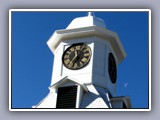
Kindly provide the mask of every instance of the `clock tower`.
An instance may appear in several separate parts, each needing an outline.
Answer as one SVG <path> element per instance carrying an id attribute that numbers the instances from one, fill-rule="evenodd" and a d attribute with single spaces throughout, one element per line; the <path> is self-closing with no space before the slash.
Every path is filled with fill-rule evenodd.
<path id="1" fill-rule="evenodd" d="M 48 46 L 54 55 L 54 60 L 52 77 L 50 87 L 49 85 L 50 93 L 34 108 L 97 108 L 130 108 L 131 106 L 129 97 L 116 97 L 117 72 L 117 68 L 118 64 L 122 62 L 126 55 L 125 51 L 116 33 L 111 31 L 107 29 L 105 24 L 103 20 L 94 16 L 93 13 L 89 12 L 88 16 L 75 18 L 68 26 L 66 29 L 60 30 L 55 31 L 48 41 Z"/>

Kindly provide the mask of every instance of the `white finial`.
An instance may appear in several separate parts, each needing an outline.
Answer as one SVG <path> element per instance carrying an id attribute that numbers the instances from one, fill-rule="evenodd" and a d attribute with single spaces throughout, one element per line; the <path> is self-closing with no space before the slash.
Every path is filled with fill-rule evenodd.
<path id="1" fill-rule="evenodd" d="M 94 16 L 94 13 L 92 12 L 88 12 L 88 16 Z"/>

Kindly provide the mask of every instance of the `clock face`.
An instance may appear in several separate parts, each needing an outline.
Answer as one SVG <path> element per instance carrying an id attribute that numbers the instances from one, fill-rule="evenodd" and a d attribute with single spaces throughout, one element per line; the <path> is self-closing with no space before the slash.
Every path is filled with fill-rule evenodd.
<path id="1" fill-rule="evenodd" d="M 110 78 L 112 83 L 116 83 L 117 75 L 117 71 L 115 59 L 112 53 L 109 53 L 108 64 L 108 70 Z"/>
<path id="2" fill-rule="evenodd" d="M 62 61 L 65 67 L 67 67 L 69 69 L 76 70 L 82 68 L 88 64 L 90 60 L 91 56 L 91 51 L 90 47 L 83 43 L 78 43 L 80 44 L 74 44 L 72 45 L 68 48 L 67 48 L 62 57 Z"/>

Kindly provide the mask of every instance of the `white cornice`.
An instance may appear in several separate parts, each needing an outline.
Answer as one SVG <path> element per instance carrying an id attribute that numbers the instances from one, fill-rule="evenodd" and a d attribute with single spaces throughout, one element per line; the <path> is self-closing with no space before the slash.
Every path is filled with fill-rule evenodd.
<path id="1" fill-rule="evenodd" d="M 56 83 L 50 86 L 49 89 L 51 90 L 52 89 L 56 89 L 69 81 L 75 82 L 73 83 L 80 85 L 87 93 L 88 91 L 88 90 L 85 84 L 76 80 L 76 79 L 66 76 L 67 77 L 64 77 Z"/>
<path id="2" fill-rule="evenodd" d="M 84 27 L 80 28 L 70 29 L 59 30 L 55 31 L 48 41 L 47 43 L 51 51 L 54 53 L 57 47 L 60 43 L 60 42 L 71 39 L 77 38 L 81 38 L 93 36 L 101 37 L 102 38 L 106 41 L 110 43 L 118 59 L 118 63 L 119 63 L 125 58 L 126 54 L 126 53 L 119 39 L 117 34 L 116 33 L 111 31 L 107 29 L 96 26 L 90 26 L 88 27 Z"/>

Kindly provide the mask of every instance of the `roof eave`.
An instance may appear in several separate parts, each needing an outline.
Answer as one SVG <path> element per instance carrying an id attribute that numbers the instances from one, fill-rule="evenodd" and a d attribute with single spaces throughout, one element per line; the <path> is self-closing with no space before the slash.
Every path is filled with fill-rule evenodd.
<path id="1" fill-rule="evenodd" d="M 60 43 L 62 40 L 66 40 L 75 38 L 79 38 L 93 36 L 97 36 L 103 38 L 103 39 L 108 41 L 111 45 L 112 46 L 115 53 L 118 59 L 118 64 L 126 57 L 126 53 L 122 45 L 120 39 L 119 41 L 118 35 L 114 32 L 111 31 L 107 29 L 96 26 L 88 26 L 90 27 L 86 27 L 71 29 L 59 30 L 55 31 L 48 41 L 47 43 L 50 49 L 53 53 L 53 55 L 57 47 Z"/>

